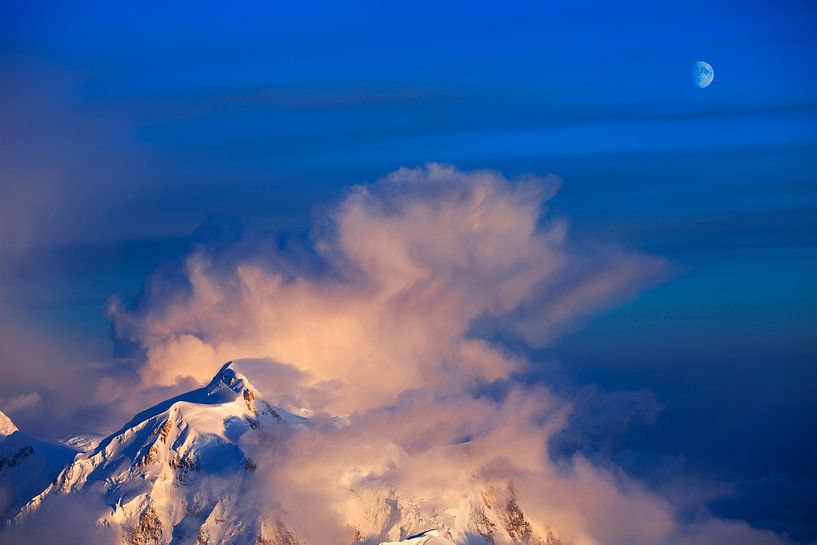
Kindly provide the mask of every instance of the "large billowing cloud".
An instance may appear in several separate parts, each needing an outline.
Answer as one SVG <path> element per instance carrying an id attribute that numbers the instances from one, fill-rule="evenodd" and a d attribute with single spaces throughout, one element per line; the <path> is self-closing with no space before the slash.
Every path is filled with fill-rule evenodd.
<path id="1" fill-rule="evenodd" d="M 514 498 L 537 536 L 553 535 L 546 545 L 712 545 L 730 543 L 753 545 L 783 545 L 787 541 L 769 532 L 754 530 L 744 522 L 720 520 L 701 513 L 695 519 L 682 521 L 672 504 L 615 468 L 602 469 L 580 455 L 556 462 L 545 455 L 545 446 L 564 423 L 570 406 L 543 387 L 514 386 L 498 399 L 464 394 L 442 395 L 424 391 L 402 396 L 395 405 L 354 414 L 344 426 L 330 425 L 305 430 L 291 437 L 284 449 L 258 455 L 258 471 L 268 485 L 260 490 L 259 502 L 285 512 L 288 525 L 309 544 L 322 545 L 354 541 L 342 539 L 352 527 L 363 535 L 399 540 L 401 528 L 389 527 L 389 519 L 418 520 L 428 528 L 430 520 L 455 526 L 451 516 L 467 517 L 474 499 L 484 498 L 486 505 Z M 513 542 L 545 545 L 545 541 L 519 539 Z M 472 542 L 483 543 L 476 535 Z"/>
<path id="2" fill-rule="evenodd" d="M 473 333 L 475 325 L 512 334 L 534 345 L 542 344 L 577 317 L 632 290 L 661 270 L 660 261 L 610 247 L 579 252 L 569 241 L 566 222 L 548 216 L 546 202 L 556 191 L 559 180 L 532 176 L 510 181 L 494 171 L 462 172 L 453 167 L 431 164 L 418 169 L 401 169 L 370 185 L 356 187 L 320 218 L 312 235 L 312 259 L 236 243 L 232 249 L 216 251 L 203 247 L 187 258 L 181 279 L 154 278 L 136 308 L 126 309 L 116 302 L 111 309 L 118 335 L 142 345 L 147 358 L 140 372 L 145 386 L 170 385 L 186 377 L 205 383 L 223 361 L 242 357 L 267 358 L 292 365 L 306 375 L 309 385 L 329 392 L 324 408 L 340 414 L 393 402 L 400 392 L 418 387 L 456 391 L 511 375 L 525 363 Z"/>

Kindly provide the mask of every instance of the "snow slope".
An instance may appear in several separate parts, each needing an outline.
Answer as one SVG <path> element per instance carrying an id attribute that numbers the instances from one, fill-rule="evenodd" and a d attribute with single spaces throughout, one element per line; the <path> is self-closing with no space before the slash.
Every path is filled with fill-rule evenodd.
<path id="1" fill-rule="evenodd" d="M 20 431 L 6 415 L 0 412 L 0 528 L 35 495 L 49 485 L 63 468 L 75 455 L 76 451 L 66 447 L 37 440 Z"/>

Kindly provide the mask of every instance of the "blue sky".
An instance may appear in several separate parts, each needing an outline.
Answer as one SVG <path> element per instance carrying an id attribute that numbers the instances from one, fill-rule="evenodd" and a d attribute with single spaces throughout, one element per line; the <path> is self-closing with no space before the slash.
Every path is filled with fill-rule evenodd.
<path id="1" fill-rule="evenodd" d="M 5 1 L 0 19 L 0 127 L 2 131 L 0 155 L 0 296 L 7 321 L 84 361 L 111 358 L 110 324 L 103 311 L 109 296 L 136 297 L 147 274 L 186 252 L 206 218 L 236 218 L 258 230 L 302 238 L 317 207 L 336 201 L 350 184 L 372 181 L 397 168 L 441 160 L 464 169 L 493 168 L 507 175 L 555 173 L 564 183 L 552 205 L 583 241 L 614 241 L 669 260 L 668 276 L 634 299 L 589 318 L 551 346 L 534 354 L 543 364 L 540 378 L 559 379 L 570 389 L 593 383 L 606 390 L 650 390 L 663 408 L 654 423 L 633 427 L 609 445 L 587 444 L 623 464 L 637 452 L 636 473 L 670 458 L 698 478 L 738 484 L 736 497 L 713 506 L 726 514 L 813 539 L 817 525 L 813 493 L 817 479 L 817 370 L 817 180 L 817 10 L 808 2 L 688 2 L 468 3 L 316 3 L 312 5 L 163 3 L 82 2 L 49 6 Z M 698 90 L 691 80 L 692 64 L 701 58 L 714 65 L 715 82 Z M 7 399 L 34 380 L 23 372 L 9 372 L 0 392 Z M 32 411 L 20 410 L 16 418 L 45 435 L 56 433 Z M 795 505 L 768 515 L 760 497 L 788 497 Z M 70 396 L 55 385 L 54 395 L 69 404 Z"/>

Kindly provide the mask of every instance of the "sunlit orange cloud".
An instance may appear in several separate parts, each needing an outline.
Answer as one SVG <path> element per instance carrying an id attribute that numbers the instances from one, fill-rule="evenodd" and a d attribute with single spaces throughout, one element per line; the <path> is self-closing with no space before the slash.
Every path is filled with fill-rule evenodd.
<path id="1" fill-rule="evenodd" d="M 591 269 L 585 265 L 589 257 L 571 250 L 565 221 L 548 217 L 546 204 L 558 188 L 558 179 L 529 176 L 512 181 L 493 171 L 462 172 L 451 166 L 431 164 L 421 168 L 398 170 L 375 183 L 356 187 L 327 215 L 325 228 L 314 233 L 315 250 L 330 266 L 329 274 L 289 276 L 272 266 L 238 260 L 228 270 L 214 265 L 205 250 L 194 253 L 187 258 L 185 274 L 190 287 L 169 300 L 155 299 L 141 312 L 128 312 L 115 303 L 110 309 L 119 335 L 139 341 L 148 356 L 141 374 L 145 386 L 169 385 L 186 376 L 205 383 L 223 361 L 242 357 L 267 358 L 294 366 L 308 376 L 312 385 L 332 383 L 331 394 L 324 409 L 343 414 L 392 402 L 400 392 L 414 388 L 439 388 L 451 392 L 507 376 L 525 363 L 468 331 L 477 318 L 494 319 L 529 341 L 543 343 L 574 318 L 627 291 L 662 269 L 660 261 L 620 250 L 604 249 L 593 256 Z"/>

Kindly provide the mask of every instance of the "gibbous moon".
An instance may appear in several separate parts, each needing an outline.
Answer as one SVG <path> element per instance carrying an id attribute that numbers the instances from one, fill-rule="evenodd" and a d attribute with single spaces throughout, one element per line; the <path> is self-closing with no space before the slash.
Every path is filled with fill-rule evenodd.
<path id="1" fill-rule="evenodd" d="M 714 71 L 711 65 L 704 61 L 697 61 L 693 67 L 693 78 L 696 85 L 700 88 L 705 88 L 711 84 L 714 78 Z"/>

